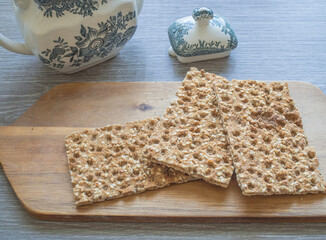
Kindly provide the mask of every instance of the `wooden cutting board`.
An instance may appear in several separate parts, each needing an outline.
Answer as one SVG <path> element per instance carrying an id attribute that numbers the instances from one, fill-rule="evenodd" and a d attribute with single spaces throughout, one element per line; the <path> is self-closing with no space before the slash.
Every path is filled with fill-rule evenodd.
<path id="1" fill-rule="evenodd" d="M 184 222 L 241 222 L 256 221 L 265 222 L 288 221 L 326 221 L 326 194 L 293 196 L 265 196 L 247 197 L 243 196 L 233 176 L 229 188 L 225 189 L 201 181 L 197 181 L 165 188 L 119 199 L 76 208 L 73 203 L 72 190 L 66 159 L 64 143 L 64 137 L 74 131 L 89 127 L 101 127 L 108 124 L 119 123 L 161 115 L 169 104 L 174 99 L 175 91 L 180 83 L 74 83 L 59 85 L 51 90 L 46 94 L 20 118 L 10 126 L 0 128 L 0 160 L 6 175 L 20 201 L 29 213 L 36 218 L 45 220 L 76 221 L 127 221 Z M 289 82 L 290 89 L 302 116 L 305 130 L 311 145 L 315 147 L 320 160 L 319 170 L 326 177 L 326 96 L 315 86 L 301 82 Z"/>

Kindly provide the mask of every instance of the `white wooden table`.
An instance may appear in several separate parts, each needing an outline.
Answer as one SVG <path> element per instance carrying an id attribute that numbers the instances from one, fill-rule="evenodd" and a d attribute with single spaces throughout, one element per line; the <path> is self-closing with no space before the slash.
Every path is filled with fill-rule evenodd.
<path id="1" fill-rule="evenodd" d="M 251 0 L 243 1 L 237 0 L 223 1 L 209 0 L 205 1 L 169 0 L 146 0 L 140 19 L 139 27 L 134 37 L 117 57 L 100 65 L 73 75 L 61 75 L 41 65 L 35 57 L 18 55 L 0 48 L 0 125 L 8 125 L 20 116 L 43 94 L 56 85 L 67 82 L 106 81 L 181 81 L 188 69 L 192 66 L 219 74 L 229 78 L 264 80 L 295 80 L 311 82 L 326 92 L 326 0 L 309 0 L 285 1 L 277 0 L 257 1 Z M 230 239 L 263 239 L 267 238 L 326 239 L 326 223 L 287 224 L 283 223 L 264 224 L 260 223 L 244 224 L 221 223 L 217 224 L 180 224 L 170 223 L 166 224 L 148 223 L 113 223 L 45 222 L 34 219 L 27 214 L 16 197 L 1 168 L 0 169 L 0 239 L 107 239 L 111 238 L 122 239 L 215 239 L 219 238 Z M 190 14 L 194 8 L 204 5 L 218 13 L 228 17 L 238 37 L 239 45 L 229 58 L 191 64 L 181 64 L 175 59 L 168 56 L 167 51 L 169 45 L 166 28 L 176 19 Z M 21 40 L 15 21 L 10 0 L 0 0 L 0 32 L 15 40 Z"/>

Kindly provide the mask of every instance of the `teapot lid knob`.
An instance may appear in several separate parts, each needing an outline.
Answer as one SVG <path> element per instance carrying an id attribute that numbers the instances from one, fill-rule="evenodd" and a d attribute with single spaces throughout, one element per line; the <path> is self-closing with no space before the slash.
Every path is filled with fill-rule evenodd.
<path id="1" fill-rule="evenodd" d="M 214 14 L 212 10 L 206 7 L 200 7 L 202 8 L 197 8 L 193 10 L 192 16 L 193 18 L 196 22 L 207 21 L 207 22 L 214 17 Z"/>

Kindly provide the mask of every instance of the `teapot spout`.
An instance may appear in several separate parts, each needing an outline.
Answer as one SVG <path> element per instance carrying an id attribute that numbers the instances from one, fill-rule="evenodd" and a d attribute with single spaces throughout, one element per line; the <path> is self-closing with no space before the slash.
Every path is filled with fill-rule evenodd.
<path id="1" fill-rule="evenodd" d="M 29 7 L 30 1 L 31 0 L 14 0 L 14 2 L 15 6 L 21 9 L 25 10 Z"/>
<path id="2" fill-rule="evenodd" d="M 21 54 L 27 55 L 31 55 L 33 54 L 31 50 L 23 43 L 18 43 L 11 40 L 7 38 L 1 34 L 0 35 L 0 46 L 1 46 L 10 51 Z"/>
<path id="3" fill-rule="evenodd" d="M 139 15 L 142 9 L 144 0 L 136 0 L 137 10 L 137 15 Z"/>

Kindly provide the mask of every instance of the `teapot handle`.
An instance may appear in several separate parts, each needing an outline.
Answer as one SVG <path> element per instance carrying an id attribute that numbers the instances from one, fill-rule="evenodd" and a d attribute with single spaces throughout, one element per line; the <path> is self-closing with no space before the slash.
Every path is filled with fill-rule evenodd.
<path id="1" fill-rule="evenodd" d="M 31 55 L 33 54 L 32 52 L 25 44 L 16 42 L 9 39 L 1 34 L 0 35 L 0 46 L 1 46 L 8 50 L 13 52 L 27 55 Z M 14 0 L 14 5 L 22 10 L 26 10 L 28 8 L 30 0 Z"/>
<path id="2" fill-rule="evenodd" d="M 23 43 L 19 43 L 11 40 L 1 34 L 0 35 L 0 46 L 1 46 L 10 51 L 21 54 L 27 55 L 31 55 L 33 54 L 31 50 Z"/>
<path id="3" fill-rule="evenodd" d="M 142 9 L 144 0 L 136 0 L 137 10 L 137 15 L 139 15 Z"/>

